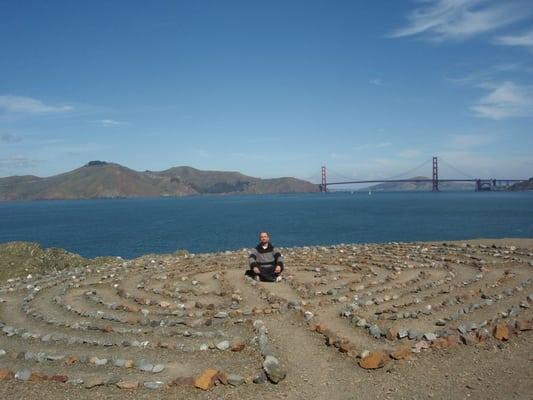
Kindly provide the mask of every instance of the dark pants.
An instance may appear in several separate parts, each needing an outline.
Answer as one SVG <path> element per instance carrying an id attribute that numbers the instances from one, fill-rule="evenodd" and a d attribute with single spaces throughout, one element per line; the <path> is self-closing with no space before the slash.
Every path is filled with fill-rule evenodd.
<path id="1" fill-rule="evenodd" d="M 275 282 L 277 277 L 280 276 L 280 273 L 276 273 L 275 270 L 276 266 L 260 266 L 256 268 L 258 268 L 260 272 L 261 273 L 257 274 L 253 271 L 253 267 L 245 271 L 245 275 L 255 279 L 256 276 L 260 276 L 259 277 L 261 281 L 270 282 Z"/>

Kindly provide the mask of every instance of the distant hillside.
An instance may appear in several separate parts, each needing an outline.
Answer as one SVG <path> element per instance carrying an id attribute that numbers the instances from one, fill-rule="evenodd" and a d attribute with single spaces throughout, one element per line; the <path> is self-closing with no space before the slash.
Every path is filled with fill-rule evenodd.
<path id="1" fill-rule="evenodd" d="M 528 180 L 523 182 L 519 182 L 512 185 L 508 188 L 508 190 L 513 191 L 526 191 L 533 190 L 533 177 Z"/>
<path id="2" fill-rule="evenodd" d="M 199 194 L 250 194 L 312 192 L 318 191 L 318 187 L 310 182 L 288 177 L 269 179 L 263 179 L 247 176 L 238 172 L 204 171 L 185 166 L 172 168 L 162 171 L 136 171 L 117 164 L 98 161 L 92 161 L 84 166 L 69 172 L 45 178 L 33 176 L 16 176 L 0 178 L 0 200 L 73 199 L 102 198 L 181 196 Z"/>
<path id="3" fill-rule="evenodd" d="M 387 182 L 368 187 L 360 190 L 383 191 L 430 191 L 432 188 L 432 182 Z M 476 184 L 467 182 L 439 182 L 439 190 L 446 191 L 451 191 L 474 190 Z M 432 179 L 424 176 L 418 176 L 407 179 Z"/>

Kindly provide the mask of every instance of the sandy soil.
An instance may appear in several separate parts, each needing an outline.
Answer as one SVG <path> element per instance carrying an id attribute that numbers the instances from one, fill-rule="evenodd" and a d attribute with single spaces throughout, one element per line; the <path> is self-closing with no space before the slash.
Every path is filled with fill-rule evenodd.
<path id="1" fill-rule="evenodd" d="M 465 345 L 460 344 L 444 349 L 429 349 L 400 361 L 389 360 L 382 368 L 371 370 L 361 368 L 359 355 L 364 350 L 387 352 L 401 345 L 412 346 L 421 340 L 374 339 L 365 328 L 355 326 L 339 314 L 348 304 L 341 298 L 358 296 L 361 307 L 356 313 L 385 328 L 400 326 L 421 331 L 436 330 L 435 321 L 449 315 L 458 307 L 476 302 L 488 297 L 497 299 L 494 304 L 471 312 L 455 321 L 447 321 L 446 329 L 455 332 L 458 324 L 485 321 L 507 324 L 514 320 L 533 321 L 532 302 L 530 308 L 521 307 L 517 316 L 502 319 L 501 315 L 533 293 L 533 286 L 528 283 L 533 277 L 533 239 L 481 239 L 466 241 L 390 245 L 349 245 L 340 247 L 284 249 L 287 260 L 286 280 L 278 284 L 252 284 L 244 279 L 238 266 L 246 263 L 244 252 L 189 257 L 161 256 L 136 259 L 126 268 L 116 270 L 113 278 L 95 270 L 80 282 L 81 288 L 66 288 L 64 298 L 71 304 L 91 310 L 106 309 L 83 298 L 81 289 L 92 288 L 109 302 L 123 302 L 135 307 L 134 298 L 121 297 L 120 288 L 138 298 L 172 302 L 177 300 L 169 295 L 176 286 L 189 288 L 178 301 L 198 301 L 209 298 L 214 305 L 214 311 L 230 310 L 231 294 L 240 296 L 238 311 L 217 327 L 231 337 L 240 336 L 249 343 L 243 352 L 192 351 L 184 353 L 161 348 L 143 349 L 79 345 L 65 346 L 0 335 L 0 347 L 9 353 L 0 359 L 0 366 L 14 370 L 26 367 L 50 374 L 59 373 L 84 377 L 96 371 L 95 367 L 35 364 L 18 359 L 12 354 L 31 349 L 43 348 L 75 354 L 82 352 L 111 357 L 134 358 L 138 355 L 164 363 L 168 369 L 155 377 L 131 371 L 124 375 L 140 381 L 161 379 L 167 381 L 177 376 L 190 375 L 197 376 L 205 367 L 214 366 L 226 372 L 250 376 L 260 370 L 262 357 L 253 344 L 254 333 L 249 324 L 236 321 L 261 319 L 265 323 L 273 352 L 287 371 L 287 377 L 279 383 L 245 384 L 238 387 L 219 385 L 207 392 L 194 388 L 181 386 L 158 390 L 140 389 L 129 391 L 110 386 L 91 388 L 48 382 L 0 381 L 0 399 L 92 399 L 96 398 L 181 399 L 329 399 L 486 399 L 533 399 L 533 331 L 515 331 L 508 342 L 497 340 L 491 336 Z M 49 325 L 22 312 L 19 305 L 27 291 L 22 287 L 0 295 L 6 302 L 0 305 L 0 320 L 5 323 L 22 324 L 42 332 L 51 331 Z M 42 290 L 39 304 L 34 306 L 40 313 L 73 323 L 81 317 L 52 302 L 64 286 L 58 285 Z M 355 345 L 353 352 L 343 353 L 333 345 L 326 345 L 326 336 L 313 331 L 314 324 L 319 322 L 326 325 L 335 334 Z M 416 319 L 391 320 L 379 318 L 389 312 L 420 310 L 428 303 L 434 306 L 431 314 L 420 313 Z M 144 326 L 144 337 L 156 343 L 169 328 Z M 298 299 L 302 310 L 276 311 L 276 304 Z M 163 339 L 197 346 L 206 340 L 182 338 L 177 334 Z M 125 337 L 133 340 L 136 335 L 111 332 L 105 337 L 119 340 Z M 143 306 L 154 314 L 167 312 L 158 303 Z M 365 301 L 394 295 L 399 298 L 362 306 Z M 124 374 L 115 368 L 106 367 L 101 370 L 104 374 Z M 453 297 L 462 299 L 455 305 L 438 305 Z M 76 334 L 102 337 L 101 331 L 76 332 Z M 259 314 L 249 316 L 245 309 L 260 309 Z M 312 311 L 313 318 L 306 322 L 303 311 Z M 114 310 L 119 316 L 128 317 L 133 313 Z M 63 326 L 56 329 L 72 334 L 72 329 Z M 123 323 L 114 321 L 117 331 Z M 197 278 L 197 286 L 190 285 Z"/>

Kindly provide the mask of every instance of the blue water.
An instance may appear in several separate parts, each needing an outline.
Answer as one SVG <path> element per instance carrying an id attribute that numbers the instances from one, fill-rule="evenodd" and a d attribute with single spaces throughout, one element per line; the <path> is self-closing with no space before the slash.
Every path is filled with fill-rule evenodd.
<path id="1" fill-rule="evenodd" d="M 111 255 L 129 258 L 148 253 L 166 253 L 181 249 L 199 253 L 254 246 L 259 229 L 270 231 L 272 242 L 280 246 L 293 246 L 342 243 L 466 239 L 470 238 L 533 237 L 533 193 L 497 193 L 456 192 L 452 193 L 408 192 L 404 193 L 374 193 L 371 197 L 366 193 L 344 193 L 247 196 L 217 196 L 173 198 L 18 202 L 0 203 L 0 242 L 17 240 L 36 241 L 47 247 L 61 247 L 88 257 Z"/>

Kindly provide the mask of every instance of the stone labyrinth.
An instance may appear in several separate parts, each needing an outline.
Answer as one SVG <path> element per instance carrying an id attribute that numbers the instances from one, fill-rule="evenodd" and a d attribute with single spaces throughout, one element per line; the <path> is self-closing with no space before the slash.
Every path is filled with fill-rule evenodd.
<path id="1" fill-rule="evenodd" d="M 389 363 L 421 357 L 427 352 L 491 341 L 507 341 L 532 329 L 533 277 L 533 252 L 519 248 L 462 244 L 392 244 L 378 245 L 346 245 L 282 249 L 286 259 L 284 281 L 275 284 L 254 282 L 243 276 L 248 254 L 246 250 L 213 254 L 180 254 L 141 258 L 96 268 L 82 268 L 46 275 L 10 280 L 0 288 L 0 380 L 49 381 L 82 387 L 113 386 L 128 390 L 159 390 L 178 385 L 210 391 L 220 384 L 238 389 L 240 385 L 277 383 L 284 379 L 290 382 L 291 372 L 284 360 L 299 356 L 269 342 L 269 324 L 282 314 L 300 323 L 291 329 L 307 329 L 323 337 L 323 343 L 339 356 L 353 358 L 353 368 L 377 369 Z"/>

